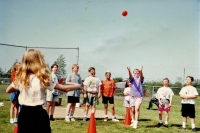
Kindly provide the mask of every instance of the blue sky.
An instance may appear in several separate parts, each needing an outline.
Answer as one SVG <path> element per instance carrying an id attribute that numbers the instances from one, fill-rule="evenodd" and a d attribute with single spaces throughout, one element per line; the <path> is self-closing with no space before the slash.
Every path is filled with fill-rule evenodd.
<path id="1" fill-rule="evenodd" d="M 96 74 L 100 79 L 104 79 L 104 72 L 109 69 L 112 73 L 112 77 L 121 77 L 126 78 L 128 75 L 126 67 L 130 66 L 132 70 L 144 65 L 144 75 L 146 80 L 159 80 L 167 77 L 173 81 L 176 81 L 177 77 L 183 78 L 183 72 L 185 67 L 185 75 L 191 75 L 195 78 L 199 78 L 199 0 L 150 0 L 89 0 L 37 0 L 33 1 L 29 0 L 20 0 L 16 1 L 12 0 L 0 1 L 0 42 L 8 44 L 32 47 L 53 47 L 80 48 L 79 57 L 80 73 L 83 79 L 88 75 L 87 69 L 92 66 L 96 68 Z M 71 72 L 71 65 L 77 62 L 77 50 L 42 50 L 48 64 L 52 64 L 62 53 L 65 56 L 67 65 L 66 69 L 68 74 Z M 24 50 L 21 48 L 0 47 L 0 67 L 4 69 L 11 66 L 16 57 L 20 61 Z M 127 10 L 128 14 L 125 18 L 120 14 L 123 10 Z"/>

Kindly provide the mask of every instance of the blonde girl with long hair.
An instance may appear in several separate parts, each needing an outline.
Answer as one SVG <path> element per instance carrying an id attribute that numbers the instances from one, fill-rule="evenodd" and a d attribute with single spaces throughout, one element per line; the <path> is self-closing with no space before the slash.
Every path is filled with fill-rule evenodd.
<path id="1" fill-rule="evenodd" d="M 78 84 L 68 85 L 63 85 L 52 82 L 50 76 L 51 74 L 45 62 L 44 57 L 44 56 L 39 50 L 35 49 L 28 49 L 24 54 L 22 59 L 22 63 L 16 76 L 16 78 L 14 82 L 8 87 L 6 91 L 7 93 L 14 92 L 19 90 L 20 91 L 19 98 L 19 104 L 23 105 L 22 106 L 22 109 L 19 114 L 18 119 L 18 133 L 51 133 L 50 121 L 47 113 L 45 109 L 42 108 L 43 103 L 44 105 L 45 99 L 45 89 L 51 90 L 56 89 L 67 92 L 72 90 L 79 89 L 82 87 Z"/>

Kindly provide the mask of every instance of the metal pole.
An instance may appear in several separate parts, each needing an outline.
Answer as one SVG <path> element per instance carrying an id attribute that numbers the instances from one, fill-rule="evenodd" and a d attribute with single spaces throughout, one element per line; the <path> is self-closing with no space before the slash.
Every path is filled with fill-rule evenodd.
<path id="1" fill-rule="evenodd" d="M 77 59 L 77 64 L 78 66 L 79 58 L 79 47 L 77 47 L 78 52 Z"/>

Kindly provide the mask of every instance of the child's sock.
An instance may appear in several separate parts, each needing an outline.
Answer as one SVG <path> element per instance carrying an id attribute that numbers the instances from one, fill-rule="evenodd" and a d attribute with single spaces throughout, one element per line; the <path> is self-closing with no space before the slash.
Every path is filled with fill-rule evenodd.
<path id="1" fill-rule="evenodd" d="M 158 120 L 160 121 L 158 122 L 162 124 L 162 120 Z"/>
<path id="2" fill-rule="evenodd" d="M 168 125 L 168 121 L 165 121 L 165 124 Z"/>
<path id="3" fill-rule="evenodd" d="M 87 117 L 86 113 L 84 116 L 85 117 Z"/>
<path id="4" fill-rule="evenodd" d="M 186 128 L 186 122 L 183 122 L 183 123 L 182 127 L 185 128 Z"/>
<path id="5" fill-rule="evenodd" d="M 108 117 L 108 115 L 105 115 L 105 117 Z"/>
<path id="6" fill-rule="evenodd" d="M 137 128 L 138 122 L 139 121 L 134 121 L 133 128 Z"/>
<path id="7" fill-rule="evenodd" d="M 195 128 L 195 124 L 192 124 L 192 129 Z"/>

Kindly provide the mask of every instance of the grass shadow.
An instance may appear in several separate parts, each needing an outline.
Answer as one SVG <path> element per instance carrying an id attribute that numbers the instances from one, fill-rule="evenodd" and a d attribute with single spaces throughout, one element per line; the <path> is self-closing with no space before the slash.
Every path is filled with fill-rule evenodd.
<path id="1" fill-rule="evenodd" d="M 151 119 L 139 119 L 139 121 L 151 121 Z"/>

